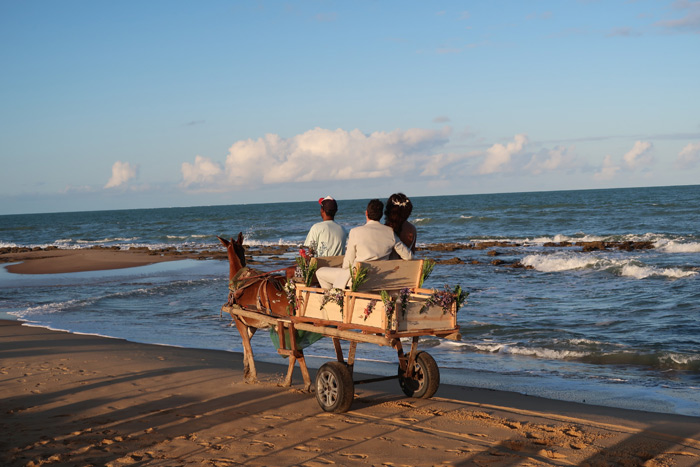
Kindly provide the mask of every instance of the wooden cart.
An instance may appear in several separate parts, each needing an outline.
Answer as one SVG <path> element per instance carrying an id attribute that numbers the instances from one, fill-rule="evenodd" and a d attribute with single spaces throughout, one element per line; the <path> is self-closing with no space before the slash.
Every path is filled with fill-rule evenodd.
<path id="1" fill-rule="evenodd" d="M 222 311 L 230 313 L 242 337 L 246 373 L 255 378 L 255 373 L 250 338 L 255 330 L 244 320 L 255 321 L 255 327 L 275 327 L 280 340 L 278 352 L 289 357 L 289 366 L 285 384 L 290 386 L 295 363 L 299 362 L 306 389 L 311 389 L 311 381 L 302 350 L 297 346 L 297 331 L 308 331 L 332 338 L 337 360 L 323 364 L 318 371 L 313 385 L 317 400 L 322 409 L 329 412 L 346 412 L 350 407 L 354 397 L 354 385 L 398 378 L 402 390 L 408 397 L 429 398 L 437 391 L 440 380 L 439 369 L 434 359 L 426 352 L 418 350 L 419 337 L 428 335 L 455 340 L 461 339 L 456 319 L 456 304 L 452 303 L 451 310 L 427 303 L 433 291 L 419 287 L 423 261 L 390 260 L 361 263 L 360 267 L 366 267 L 368 280 L 356 291 L 344 290 L 342 304 L 327 300 L 325 289 L 296 284 L 296 312 L 283 318 L 268 315 L 234 305 L 222 307 Z M 399 362 L 397 375 L 353 381 L 356 345 L 361 342 L 391 347 L 396 350 Z M 317 258 L 320 266 L 336 266 L 343 257 Z M 349 348 L 346 360 L 340 341 L 349 341 Z M 410 351 L 406 354 L 403 348 L 402 340 L 411 342 Z M 382 290 L 385 296 L 394 300 L 382 300 Z"/>

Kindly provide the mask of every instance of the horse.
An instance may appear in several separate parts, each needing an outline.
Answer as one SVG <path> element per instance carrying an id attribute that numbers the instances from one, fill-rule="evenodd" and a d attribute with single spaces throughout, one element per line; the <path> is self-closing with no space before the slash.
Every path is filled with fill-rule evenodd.
<path id="1" fill-rule="evenodd" d="M 242 308 L 273 316 L 288 318 L 292 313 L 287 295 L 283 288 L 288 278 L 293 277 L 294 267 L 284 269 L 285 275 L 276 275 L 269 272 L 254 271 L 246 266 L 245 251 L 243 244 L 243 235 L 240 231 L 236 240 L 217 237 L 226 248 L 229 264 L 229 292 L 227 306 L 232 306 L 236 305 Z M 241 336 L 244 350 L 244 377 L 247 382 L 257 382 L 257 375 L 250 340 L 258 328 L 264 328 L 269 326 L 263 321 L 230 313 Z M 303 353 L 294 351 L 290 356 L 289 369 L 284 385 L 290 387 L 293 365 L 297 359 L 300 364 L 307 388 L 311 385 L 307 381 L 306 368 Z"/>
<path id="2" fill-rule="evenodd" d="M 254 270 L 246 267 L 245 251 L 242 232 L 240 232 L 236 240 L 227 240 L 221 237 L 216 236 L 226 248 L 229 264 L 229 295 L 227 305 L 230 306 L 235 304 L 247 309 L 252 309 L 270 315 L 284 317 L 289 316 L 289 301 L 283 288 L 288 276 L 281 276 Z"/>

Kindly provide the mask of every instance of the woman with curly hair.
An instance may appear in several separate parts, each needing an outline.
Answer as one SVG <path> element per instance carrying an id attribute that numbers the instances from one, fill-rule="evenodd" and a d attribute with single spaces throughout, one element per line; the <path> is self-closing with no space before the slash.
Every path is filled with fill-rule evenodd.
<path id="1" fill-rule="evenodd" d="M 417 233 L 415 226 L 407 220 L 411 214 L 413 206 L 409 198 L 404 193 L 396 193 L 391 195 L 387 201 L 384 214 L 385 218 L 385 225 L 392 227 L 395 233 L 408 248 L 415 253 Z"/>

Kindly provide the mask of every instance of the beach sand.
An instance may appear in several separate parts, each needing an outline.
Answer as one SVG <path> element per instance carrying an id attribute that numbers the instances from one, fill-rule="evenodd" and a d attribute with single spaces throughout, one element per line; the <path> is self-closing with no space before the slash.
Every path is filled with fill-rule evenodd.
<path id="1" fill-rule="evenodd" d="M 700 420 L 696 418 L 615 409 L 549 400 L 512 393 L 442 385 L 433 399 L 406 399 L 395 380 L 356 387 L 356 396 L 350 411 L 344 414 L 323 413 L 312 394 L 304 393 L 298 369 L 292 389 L 279 387 L 287 366 L 258 362 L 259 384 L 243 383 L 242 355 L 235 353 L 140 344 L 94 336 L 79 335 L 24 326 L 19 321 L 0 321 L 0 429 L 0 464 L 10 466 L 65 465 L 208 465 L 217 466 L 240 465 L 383 465 L 387 466 L 470 465 L 508 466 L 519 465 L 608 465 L 683 466 L 700 465 Z"/>
<path id="2" fill-rule="evenodd" d="M 286 372 L 286 361 L 280 357 L 280 365 L 257 362 L 259 384 L 244 383 L 242 357 L 239 353 L 138 344 L 116 339 L 66 333 L 25 326 L 18 321 L 0 321 L 0 465 L 14 466 L 229 465 L 279 466 L 292 465 L 314 466 L 329 465 L 426 466 L 441 465 L 528 466 L 551 465 L 700 466 L 700 418 L 625 410 L 552 400 L 508 392 L 443 385 L 432 399 L 405 398 L 396 380 L 356 386 L 355 400 L 349 412 L 342 414 L 323 413 L 312 394 L 303 392 L 302 378 L 297 367 L 292 388 L 278 387 Z M 179 257 L 96 250 L 80 250 L 54 256 L 53 272 L 145 264 Z M 24 259 L 28 271 L 46 272 L 51 258 Z"/>

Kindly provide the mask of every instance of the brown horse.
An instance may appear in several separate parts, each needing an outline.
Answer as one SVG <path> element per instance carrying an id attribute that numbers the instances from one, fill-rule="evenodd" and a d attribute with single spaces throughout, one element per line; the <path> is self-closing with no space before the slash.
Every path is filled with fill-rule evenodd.
<path id="1" fill-rule="evenodd" d="M 275 275 L 251 269 L 246 267 L 245 252 L 243 245 L 243 236 L 241 231 L 235 241 L 217 237 L 226 248 L 229 262 L 229 294 L 228 305 L 237 305 L 250 310 L 255 310 L 272 316 L 289 316 L 288 307 L 289 303 L 286 295 L 282 289 L 286 280 L 286 276 Z"/>
<path id="2" fill-rule="evenodd" d="M 287 268 L 285 276 L 275 275 L 246 268 L 245 251 L 243 244 L 243 236 L 241 231 L 235 241 L 217 237 L 227 249 L 229 265 L 229 293 L 227 307 L 236 305 L 242 308 L 273 316 L 288 317 L 290 313 L 288 309 L 289 302 L 286 294 L 283 290 L 283 286 L 290 274 L 294 268 Z M 247 382 L 257 382 L 257 377 L 250 340 L 257 329 L 267 327 L 264 322 L 253 318 L 244 317 L 231 313 L 237 328 L 241 335 L 244 351 L 244 376 Z M 296 358 L 290 358 L 290 369 L 285 385 L 291 385 L 291 369 Z M 303 362 L 303 353 L 300 358 Z"/>

